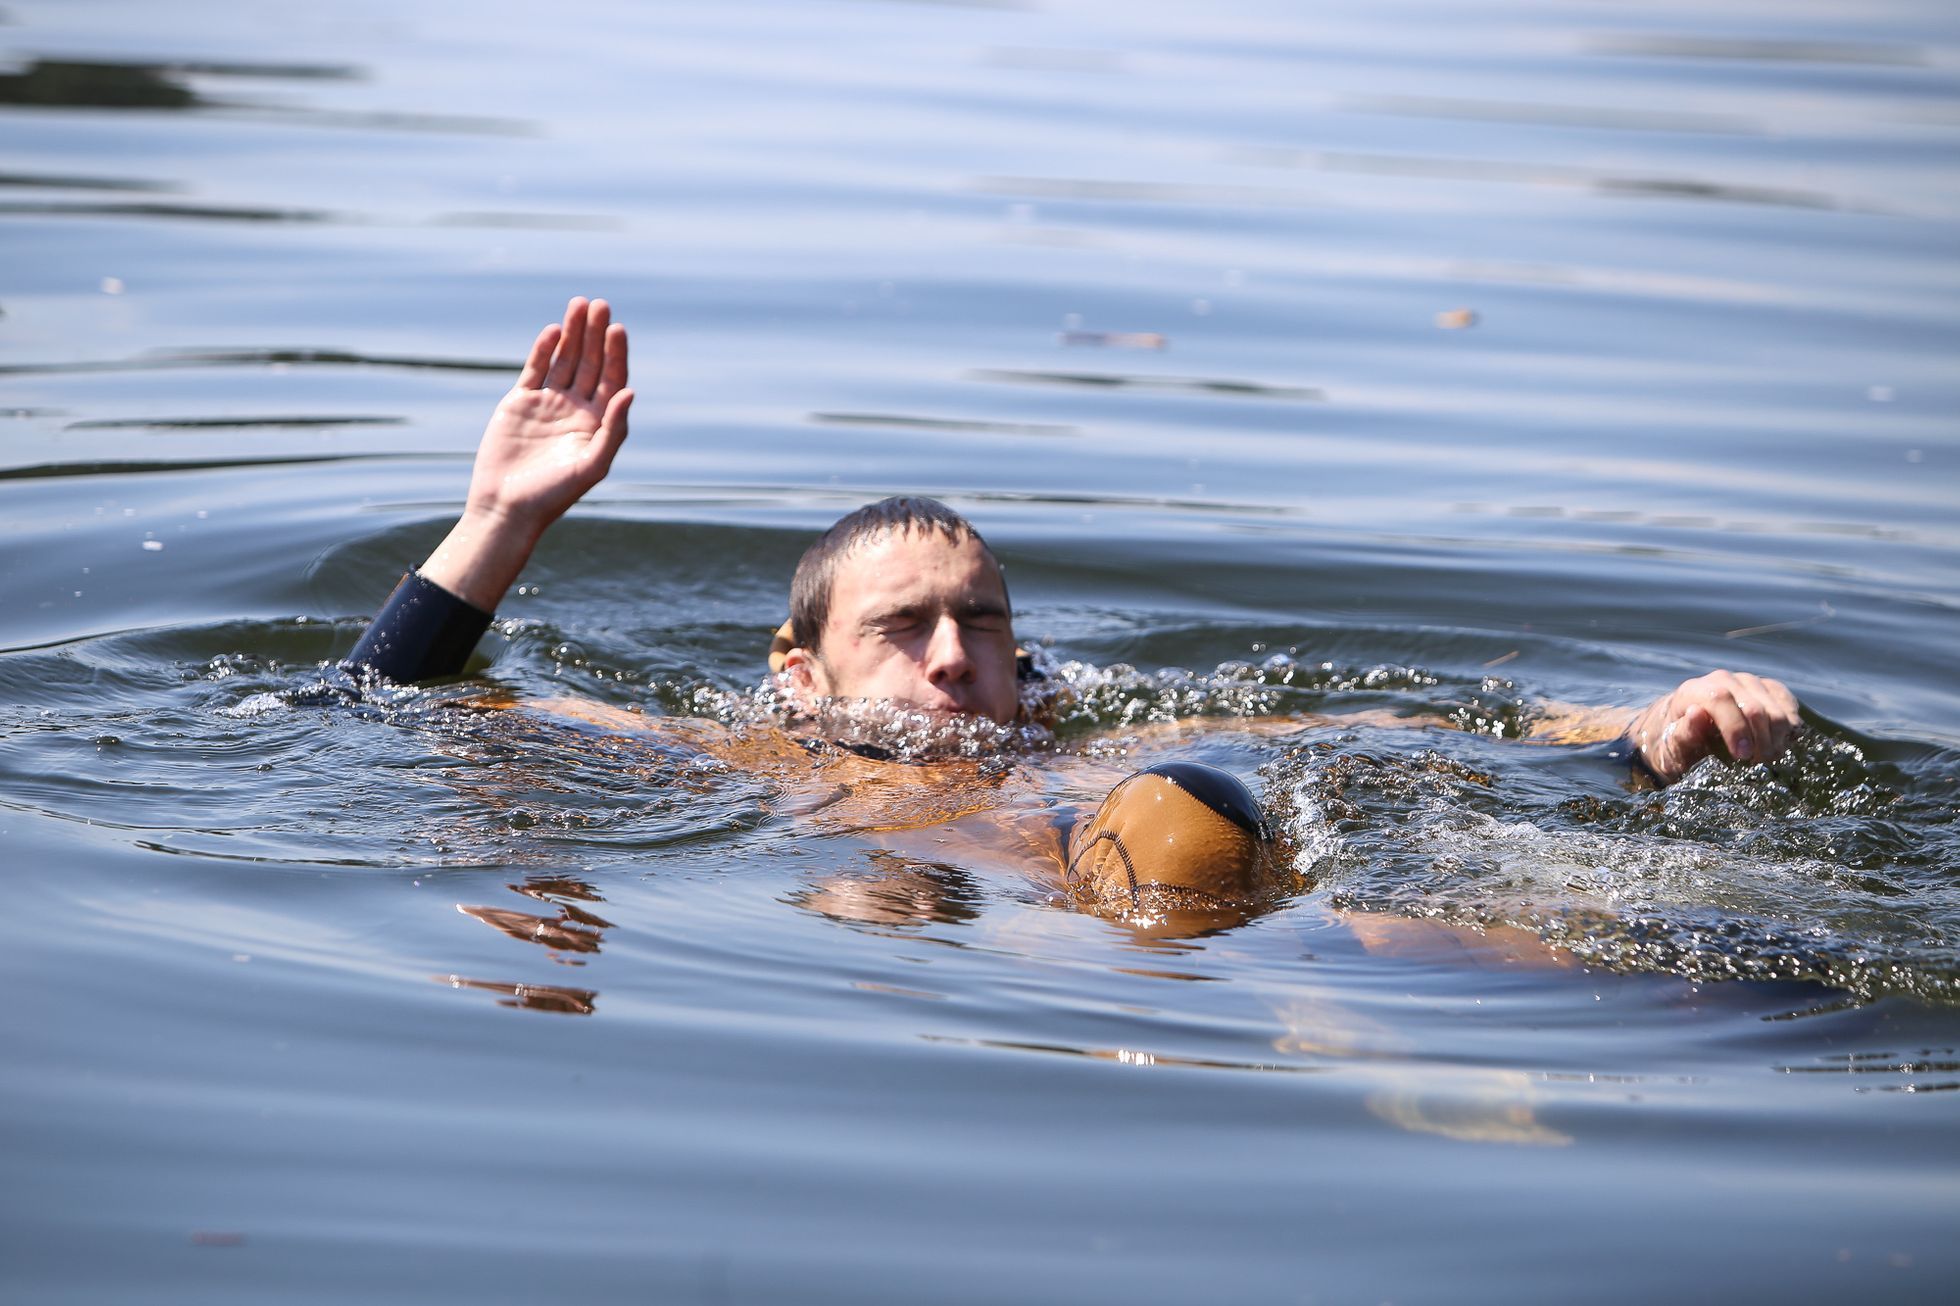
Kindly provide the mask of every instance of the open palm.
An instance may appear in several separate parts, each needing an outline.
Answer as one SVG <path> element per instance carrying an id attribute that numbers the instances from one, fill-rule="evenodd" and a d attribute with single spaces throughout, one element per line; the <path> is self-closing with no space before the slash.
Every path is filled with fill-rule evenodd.
<path id="1" fill-rule="evenodd" d="M 604 300 L 571 299 L 562 322 L 545 328 L 536 339 L 514 388 L 501 399 L 478 448 L 469 493 L 468 508 L 538 535 L 605 476 L 628 431 L 627 416 L 634 394 L 627 387 L 628 351 L 625 327 L 610 323 L 610 308 Z"/>

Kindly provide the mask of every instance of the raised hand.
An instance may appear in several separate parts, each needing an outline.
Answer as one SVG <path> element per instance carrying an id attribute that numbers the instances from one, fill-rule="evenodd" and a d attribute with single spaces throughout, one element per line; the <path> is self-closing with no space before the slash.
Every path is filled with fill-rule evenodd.
<path id="1" fill-rule="evenodd" d="M 576 297 L 568 303 L 563 322 L 541 330 L 514 387 L 500 401 L 478 446 L 464 516 L 420 571 L 428 579 L 487 612 L 494 610 L 529 558 L 543 532 L 606 475 L 627 434 L 633 393 L 628 387 L 628 351 L 625 327 L 611 323 L 608 303 Z"/>
<path id="2" fill-rule="evenodd" d="M 501 399 L 479 445 L 469 490 L 468 511 L 497 515 L 538 535 L 605 475 L 627 434 L 627 416 L 634 394 L 627 388 L 628 348 L 625 327 L 610 323 L 610 309 L 605 300 L 571 299 L 562 324 L 544 327 L 535 341 L 514 388 Z"/>
<path id="3" fill-rule="evenodd" d="M 1800 721 L 1797 698 L 1780 681 L 1720 670 L 1687 681 L 1637 714 L 1625 733 L 1658 779 L 1670 784 L 1707 756 L 1722 752 L 1738 762 L 1769 762 L 1781 755 Z"/>

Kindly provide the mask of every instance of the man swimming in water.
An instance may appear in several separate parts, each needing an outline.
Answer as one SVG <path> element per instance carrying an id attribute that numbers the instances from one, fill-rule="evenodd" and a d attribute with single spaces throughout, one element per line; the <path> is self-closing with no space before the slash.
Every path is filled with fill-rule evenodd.
<path id="1" fill-rule="evenodd" d="M 1021 710 L 1011 607 L 1000 567 L 982 538 L 963 517 L 931 499 L 898 498 L 863 507 L 836 523 L 806 552 L 791 582 L 791 618 L 771 658 L 797 708 L 809 714 L 836 700 L 882 701 L 952 720 L 979 718 L 1007 726 Z M 420 568 L 408 574 L 347 659 L 349 664 L 404 684 L 458 673 L 547 528 L 605 476 L 629 431 L 628 339 L 604 300 L 572 299 L 561 322 L 541 330 L 512 390 L 501 399 L 479 444 L 463 516 Z M 1174 762 L 1146 769 L 1117 786 L 1092 819 L 1078 824 L 1065 857 L 1068 877 L 1123 880 L 1133 900 L 1142 881 L 1240 893 L 1256 881 L 1265 833 L 1255 801 L 1237 780 L 1210 767 Z M 1634 771 L 1657 785 L 1671 783 L 1708 755 L 1723 753 L 1739 762 L 1768 762 L 1781 754 L 1799 721 L 1797 699 L 1778 681 L 1718 670 L 1690 680 L 1643 708 L 1564 712 L 1537 734 L 1558 743 L 1619 739 Z"/>

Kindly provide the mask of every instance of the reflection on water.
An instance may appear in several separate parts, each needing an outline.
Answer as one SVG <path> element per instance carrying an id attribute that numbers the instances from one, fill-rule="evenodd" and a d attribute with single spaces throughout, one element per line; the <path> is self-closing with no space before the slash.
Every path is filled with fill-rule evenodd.
<path id="1" fill-rule="evenodd" d="M 1593 130 L 1736 135 L 1757 135 L 1767 132 L 1767 126 L 1742 116 L 1695 111 L 1635 109 L 1398 94 L 1353 96 L 1346 105 L 1356 112 Z"/>
<path id="2" fill-rule="evenodd" d="M 109 202 L 43 201 L 0 203 L 0 216 L 106 217 L 146 219 L 180 219 L 222 222 L 314 224 L 345 220 L 338 215 L 321 210 L 198 204 L 178 202 Z"/>
<path id="3" fill-rule="evenodd" d="M 1883 1051 L 1821 1054 L 1815 1064 L 1795 1064 L 1776 1067 L 1783 1074 L 1856 1075 L 1898 1076 L 1904 1081 L 1858 1086 L 1861 1092 L 1923 1093 L 1960 1091 L 1960 1050 L 1952 1046 L 1918 1048 L 1908 1053 Z"/>
<path id="4" fill-rule="evenodd" d="M 232 457 L 217 459 L 123 460 L 45 464 L 0 469 L 0 480 L 88 477 L 117 477 L 208 470 L 394 460 L 409 455 L 375 454 L 328 454 L 264 458 Z M 270 422 L 250 425 L 288 426 L 294 422 Z M 300 426 L 318 423 L 299 422 Z"/>
<path id="5" fill-rule="evenodd" d="M 1069 371 L 987 369 L 972 373 L 975 379 L 1013 384 L 1035 384 L 1105 389 L 1132 388 L 1287 401 L 1324 399 L 1324 394 L 1316 388 L 1277 385 L 1229 379 Z"/>
<path id="6" fill-rule="evenodd" d="M 202 417 L 98 419 L 66 423 L 67 430 L 170 430 L 174 429 L 219 430 L 268 427 L 306 429 L 371 426 L 398 426 L 406 423 L 401 417 L 351 415 L 347 416 L 288 415 L 249 417 Z"/>
<path id="7" fill-rule="evenodd" d="M 1655 33 L 1614 33 L 1588 38 L 1588 49 L 1602 54 L 1638 57 L 1758 61 L 1764 62 L 1918 67 L 1929 63 L 1927 52 L 1914 46 L 1841 41 L 1709 37 L 1698 35 Z"/>
<path id="8" fill-rule="evenodd" d="M 1297 1074 L 1313 1073 L 1314 1068 L 1277 1062 L 1233 1061 L 1209 1058 L 1190 1057 L 1127 1047 L 1098 1047 L 997 1040 L 960 1040 L 928 1036 L 932 1042 L 967 1042 L 971 1045 L 1007 1051 L 1050 1055 L 1116 1063 L 1124 1067 L 1239 1071 L 1260 1073 Z"/>
<path id="9" fill-rule="evenodd" d="M 568 986 L 528 983 L 511 983 L 468 978 L 456 975 L 432 976 L 437 982 L 453 988 L 483 991 L 498 994 L 497 1005 L 559 1014 L 590 1015 L 596 1012 L 597 993 Z"/>
<path id="10" fill-rule="evenodd" d="M 841 921 L 882 926 L 917 926 L 966 922 L 979 918 L 983 897 L 970 874 L 951 864 L 925 862 L 888 848 L 869 851 L 863 869 L 826 876 L 786 898 L 801 908 Z"/>
<path id="11" fill-rule="evenodd" d="M 188 83 L 192 77 L 238 78 L 255 80 L 356 81 L 365 75 L 359 68 L 320 65 L 244 64 L 203 61 L 163 63 L 89 61 L 69 59 L 35 59 L 18 73 L 0 73 L 0 104 L 36 109 L 83 108 L 87 109 L 220 112 L 320 127 L 507 135 L 528 133 L 528 124 L 508 119 L 460 115 L 374 111 L 355 113 L 326 111 L 200 93 Z"/>
<path id="12" fill-rule="evenodd" d="M 158 349 L 129 359 L 54 363 L 0 364 L 0 375 L 47 375 L 207 367 L 276 367 L 299 366 L 404 368 L 422 370 L 509 373 L 508 361 L 378 355 L 346 350 L 273 348 L 267 349 Z"/>
<path id="13" fill-rule="evenodd" d="M 1163 203 L 1209 205 L 1258 205 L 1291 206 L 1312 203 L 1312 196 L 1277 189 L 1245 186 L 1207 186 L 1153 182 L 1031 177 L 980 177 L 972 182 L 973 189 L 981 193 L 1030 198 L 1083 201 L 1093 203 Z"/>
<path id="14" fill-rule="evenodd" d="M 1701 179 L 1623 175 L 1573 165 L 1395 155 L 1312 152 L 1270 149 L 1239 154 L 1246 162 L 1282 167 L 1305 167 L 1364 175 L 1494 182 L 1587 189 L 1603 196 L 1695 200 L 1829 210 L 1855 206 L 1821 191 Z"/>
<path id="15" fill-rule="evenodd" d="M 0 186 L 16 186 L 28 188 L 98 190 L 145 192 L 169 191 L 180 188 L 170 183 L 144 179 L 103 177 L 91 175 L 67 174 L 0 173 Z"/>
<path id="16" fill-rule="evenodd" d="M 613 924 L 579 904 L 605 900 L 593 886 L 572 875 L 546 875 L 506 886 L 514 892 L 553 905 L 557 913 L 549 916 L 507 908 L 457 903 L 456 910 L 512 939 L 542 946 L 550 960 L 561 965 L 584 966 L 589 958 L 600 953 L 604 934 Z M 473 979 L 452 974 L 434 978 L 451 987 L 500 993 L 499 1005 L 563 1014 L 590 1015 L 596 1011 L 597 991 L 554 984 L 503 982 Z"/>
<path id="17" fill-rule="evenodd" d="M 818 413 L 809 414 L 809 421 L 825 424 L 971 434 L 992 434 L 1046 436 L 1063 436 L 1080 434 L 1076 427 L 1048 424 L 1012 423 L 878 413 Z"/>
<path id="18" fill-rule="evenodd" d="M 373 225 L 374 219 L 358 214 L 331 211 L 147 201 L 141 202 L 21 201 L 0 203 L 0 216 L 52 216 L 184 220 L 221 222 Z M 618 227 L 618 219 L 590 215 L 505 212 L 452 212 L 434 215 L 425 221 L 433 227 L 552 231 L 605 231 Z M 51 179 L 32 184 L 71 187 L 70 181 Z M 118 184 L 117 189 L 140 189 L 145 187 Z"/>
<path id="19" fill-rule="evenodd" d="M 36 60 L 20 73 L 0 73 L 0 103 L 36 107 L 77 107 L 127 109 L 187 109 L 199 105 L 199 97 L 187 86 L 171 78 L 163 65 L 121 64 L 64 60 Z"/>
<path id="20" fill-rule="evenodd" d="M 570 965 L 585 965 L 583 957 L 565 954 L 598 954 L 603 934 L 612 924 L 576 903 L 580 901 L 600 902 L 604 899 L 592 886 L 569 876 L 555 876 L 508 886 L 512 891 L 550 903 L 558 909 L 556 915 L 548 917 L 505 908 L 458 904 L 458 911 L 520 941 L 536 943 L 547 949 L 553 961 Z"/>

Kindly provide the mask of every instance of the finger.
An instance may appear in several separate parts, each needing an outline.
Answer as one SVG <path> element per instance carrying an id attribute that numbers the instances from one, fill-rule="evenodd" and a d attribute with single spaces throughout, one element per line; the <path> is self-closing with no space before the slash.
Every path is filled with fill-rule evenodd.
<path id="1" fill-rule="evenodd" d="M 523 366 L 516 384 L 518 388 L 537 389 L 542 385 L 561 332 L 561 327 L 555 323 L 544 328 L 535 341 Z"/>
<path id="2" fill-rule="evenodd" d="M 1785 685 L 1775 680 L 1765 680 L 1765 689 L 1770 701 L 1771 735 L 1775 755 L 1780 756 L 1787 748 L 1790 738 L 1801 725 L 1800 706 L 1796 697 Z"/>
<path id="3" fill-rule="evenodd" d="M 602 424 L 582 456 L 583 469 L 590 483 L 595 484 L 608 473 L 615 456 L 628 435 L 628 414 L 635 395 L 630 389 L 619 391 L 608 404 Z"/>
<path id="4" fill-rule="evenodd" d="M 602 368 L 611 308 L 604 299 L 591 300 L 588 308 L 583 346 L 577 370 L 571 386 L 572 393 L 579 397 L 591 396 L 595 391 Z"/>
<path id="5" fill-rule="evenodd" d="M 1749 672 L 1731 673 L 1730 695 L 1744 724 L 1746 754 L 1732 749 L 1736 756 L 1744 760 L 1765 760 L 1769 752 L 1768 719 L 1763 700 L 1761 680 Z"/>
<path id="6" fill-rule="evenodd" d="M 1783 754 L 1791 734 L 1800 722 L 1797 701 L 1785 685 L 1773 679 L 1750 677 L 1754 691 L 1754 702 L 1761 714 L 1761 735 L 1765 750 L 1760 760 L 1769 761 Z"/>
<path id="7" fill-rule="evenodd" d="M 1760 695 L 1751 693 L 1737 696 L 1737 704 L 1747 725 L 1749 742 L 1753 760 L 1766 762 L 1773 759 L 1777 751 L 1773 739 L 1769 712 Z"/>
<path id="8" fill-rule="evenodd" d="M 546 383 L 549 388 L 564 389 L 568 387 L 576 374 L 583 346 L 588 303 L 583 297 L 574 297 L 568 303 L 562 326 L 561 337 Z"/>
<path id="9" fill-rule="evenodd" d="M 622 324 L 614 323 L 608 328 L 605 345 L 605 363 L 597 396 L 601 401 L 609 404 L 612 397 L 626 386 L 628 378 L 628 342 L 626 329 Z"/>
<path id="10" fill-rule="evenodd" d="M 1766 762 L 1773 761 L 1782 756 L 1787 750 L 1793 727 L 1779 715 L 1771 713 L 1766 716 L 1764 729 L 1765 749 L 1759 760 Z"/>
<path id="11" fill-rule="evenodd" d="M 1713 719 L 1721 740 L 1731 757 L 1739 761 L 1752 761 L 1755 757 L 1755 745 L 1748 721 L 1731 691 L 1713 695 L 1705 707 Z"/>

